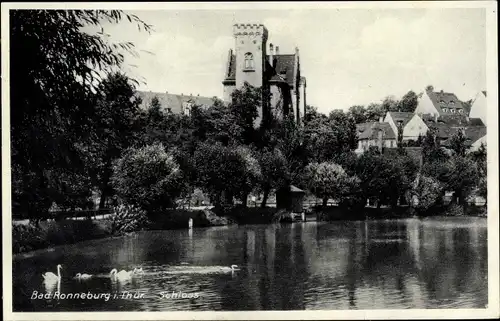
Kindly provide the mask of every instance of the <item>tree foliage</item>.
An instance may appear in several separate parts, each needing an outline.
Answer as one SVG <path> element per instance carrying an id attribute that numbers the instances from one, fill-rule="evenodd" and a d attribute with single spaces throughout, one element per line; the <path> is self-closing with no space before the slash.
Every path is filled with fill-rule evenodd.
<path id="1" fill-rule="evenodd" d="M 116 23 L 126 18 L 148 32 L 151 27 L 135 16 L 125 14 L 120 11 L 62 10 L 12 10 L 10 14 L 10 87 L 12 163 L 16 170 L 12 173 L 16 187 L 13 191 L 13 202 L 20 204 L 37 199 L 36 204 L 22 206 L 29 216 L 36 216 L 46 212 L 50 205 L 49 175 L 56 170 L 64 169 L 81 170 L 79 174 L 88 175 L 84 169 L 84 161 L 77 143 L 86 140 L 96 119 L 95 104 L 95 95 L 98 91 L 100 76 L 122 65 L 124 61 L 124 54 L 133 52 L 133 45 L 129 43 L 109 43 L 102 32 L 93 35 L 82 31 L 85 27 L 101 28 L 101 22 Z"/>
<path id="2" fill-rule="evenodd" d="M 164 147 L 161 143 L 136 149 L 132 147 L 126 151 L 123 156 L 114 162 L 113 171 L 111 182 L 119 197 L 129 204 L 138 206 L 148 212 L 149 215 L 164 211 L 169 208 L 175 206 L 175 202 L 178 197 L 186 187 L 182 172 L 179 165 L 175 160 L 173 155 L 165 151 Z"/>
<path id="3" fill-rule="evenodd" d="M 339 164 L 328 162 L 324 162 L 322 163 L 312 163 L 307 166 L 305 170 L 305 179 L 307 188 L 315 195 L 323 200 L 323 206 L 325 206 L 329 198 L 340 200 L 346 195 L 350 193 L 351 189 L 356 178 L 350 177 Z"/>

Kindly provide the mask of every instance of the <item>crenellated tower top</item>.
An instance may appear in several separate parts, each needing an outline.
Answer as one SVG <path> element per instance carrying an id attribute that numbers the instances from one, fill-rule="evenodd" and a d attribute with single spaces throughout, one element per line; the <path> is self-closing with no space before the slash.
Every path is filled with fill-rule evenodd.
<path id="1" fill-rule="evenodd" d="M 249 24 L 251 23 L 246 24 L 240 23 L 242 24 L 234 24 L 233 27 L 233 35 L 236 36 L 261 36 L 265 42 L 266 41 L 267 41 L 268 36 L 268 32 L 264 25 L 260 24 Z"/>

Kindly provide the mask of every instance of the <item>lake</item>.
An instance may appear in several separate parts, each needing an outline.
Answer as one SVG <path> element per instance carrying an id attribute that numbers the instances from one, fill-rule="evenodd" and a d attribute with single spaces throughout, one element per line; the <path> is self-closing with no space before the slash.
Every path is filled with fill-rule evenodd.
<path id="1" fill-rule="evenodd" d="M 362 309 L 449 308 L 485 308 L 488 299 L 487 264 L 487 222 L 485 218 L 464 217 L 375 221 L 310 222 L 288 224 L 235 226 L 163 231 L 148 231 L 132 236 L 91 241 L 15 256 L 13 263 L 13 296 L 14 312 L 35 311 L 188 311 Z M 55 289 L 47 289 L 53 295 L 40 298 L 36 296 L 47 292 L 41 274 L 50 271 L 56 273 L 57 263 L 62 265 L 62 279 Z M 129 281 L 113 281 L 108 275 L 112 268 L 130 270 L 141 266 L 145 273 Z M 78 272 L 92 274 L 97 277 L 82 281 L 72 279 Z M 229 266 L 237 264 L 240 270 L 233 272 L 218 271 L 218 266 Z M 75 297 L 82 293 L 96 295 L 90 298 Z"/>

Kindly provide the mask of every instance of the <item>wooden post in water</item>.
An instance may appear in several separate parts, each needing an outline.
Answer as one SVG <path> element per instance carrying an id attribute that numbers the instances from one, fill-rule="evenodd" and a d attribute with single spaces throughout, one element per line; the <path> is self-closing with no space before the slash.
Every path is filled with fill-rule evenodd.
<path id="1" fill-rule="evenodd" d="M 305 212 L 302 212 L 301 214 L 301 218 L 304 223 L 306 221 Z"/>
<path id="2" fill-rule="evenodd" d="M 194 219 L 190 218 L 188 224 L 188 228 L 191 229 L 193 228 L 193 220 Z"/>

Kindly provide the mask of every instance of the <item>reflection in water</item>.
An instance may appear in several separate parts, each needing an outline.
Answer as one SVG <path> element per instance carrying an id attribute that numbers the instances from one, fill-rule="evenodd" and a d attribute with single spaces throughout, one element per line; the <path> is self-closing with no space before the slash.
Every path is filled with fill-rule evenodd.
<path id="1" fill-rule="evenodd" d="M 418 308 L 482 308 L 487 304 L 487 241 L 486 220 L 473 218 L 419 219 L 323 223 L 309 222 L 303 223 L 143 232 L 136 236 L 87 242 L 15 258 L 13 264 L 13 289 L 14 311 L 123 311 L 218 310 L 264 310 Z M 62 263 L 65 268 L 56 290 L 62 293 L 109 293 L 113 296 L 108 300 L 32 299 L 34 291 L 45 294 L 41 274 L 56 263 Z M 139 266 L 143 267 L 145 274 L 128 282 L 114 282 L 107 275 L 112 268 L 129 270 Z M 237 264 L 242 270 L 231 273 L 168 273 L 172 268 L 187 271 L 208 267 L 229 266 Z M 79 283 L 70 276 L 82 271 L 100 276 Z M 121 298 L 123 291 L 145 294 L 142 298 Z M 165 299 L 160 294 L 176 292 L 185 297 Z"/>

